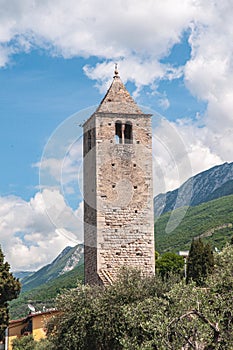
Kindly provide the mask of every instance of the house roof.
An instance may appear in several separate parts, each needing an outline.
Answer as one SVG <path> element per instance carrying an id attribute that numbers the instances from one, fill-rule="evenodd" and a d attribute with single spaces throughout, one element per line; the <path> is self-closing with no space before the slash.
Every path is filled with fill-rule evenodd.
<path id="1" fill-rule="evenodd" d="M 109 113 L 130 114 L 143 114 L 143 113 L 138 106 L 129 93 L 121 80 L 116 66 L 115 71 L 112 83 L 106 94 L 96 111 L 96 113 Z"/>
<path id="2" fill-rule="evenodd" d="M 42 311 L 40 311 L 33 313 L 28 314 L 27 316 L 19 319 L 14 320 L 10 320 L 9 324 L 9 328 L 12 325 L 19 324 L 17 323 L 22 323 L 26 322 L 30 319 L 36 317 L 40 315 L 44 316 L 49 314 L 58 313 L 59 311 L 55 309 L 49 309 L 49 310 L 41 312 Z"/>

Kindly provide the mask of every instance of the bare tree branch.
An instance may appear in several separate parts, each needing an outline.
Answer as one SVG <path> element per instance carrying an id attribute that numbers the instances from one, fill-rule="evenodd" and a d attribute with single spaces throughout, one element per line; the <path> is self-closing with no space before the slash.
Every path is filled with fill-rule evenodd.
<path id="1" fill-rule="evenodd" d="M 220 338 L 220 330 L 217 322 L 216 324 L 213 323 L 205 316 L 199 311 L 195 309 L 190 311 L 189 311 L 179 317 L 173 319 L 169 324 L 167 333 L 168 339 L 169 337 L 169 330 L 173 323 L 177 323 L 178 322 L 185 318 L 192 317 L 193 317 L 193 315 L 197 316 L 201 321 L 208 325 L 212 329 L 214 333 L 213 338 L 213 342 L 215 343 L 219 342 Z M 190 346 L 194 349 L 197 347 L 195 346 L 194 346 L 188 337 L 181 334 L 178 333 L 180 332 L 175 332 L 178 334 L 182 336 Z"/>

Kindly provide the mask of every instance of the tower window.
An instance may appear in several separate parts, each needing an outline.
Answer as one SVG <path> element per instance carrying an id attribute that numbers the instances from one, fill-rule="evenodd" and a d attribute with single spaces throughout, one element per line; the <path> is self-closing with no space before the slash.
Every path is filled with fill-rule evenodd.
<path id="1" fill-rule="evenodd" d="M 88 130 L 88 151 L 90 151 L 92 147 L 92 141 L 91 134 L 91 130 Z"/>
<path id="2" fill-rule="evenodd" d="M 115 140 L 117 144 L 123 144 L 121 143 L 129 144 L 133 143 L 133 139 L 132 124 L 130 121 L 128 121 L 124 124 L 123 125 L 121 121 L 116 121 L 115 126 Z"/>
<path id="3" fill-rule="evenodd" d="M 124 133 L 124 137 L 125 143 L 130 144 L 128 143 L 132 143 L 133 139 L 132 128 L 132 123 L 128 121 L 128 122 L 125 123 Z"/>
<path id="4" fill-rule="evenodd" d="M 117 144 L 121 144 L 122 142 L 122 123 L 121 121 L 117 121 L 115 124 L 115 139 Z"/>

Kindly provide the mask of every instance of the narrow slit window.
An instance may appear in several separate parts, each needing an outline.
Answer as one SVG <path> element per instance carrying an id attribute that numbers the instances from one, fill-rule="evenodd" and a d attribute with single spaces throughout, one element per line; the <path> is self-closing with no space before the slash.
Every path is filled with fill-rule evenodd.
<path id="1" fill-rule="evenodd" d="M 132 124 L 131 122 L 127 122 L 125 123 L 124 134 L 124 139 L 126 144 L 134 143 L 133 142 L 133 137 L 132 128 Z"/>
<path id="2" fill-rule="evenodd" d="M 91 130 L 88 130 L 88 151 L 90 151 L 92 147 L 92 141 L 91 134 Z"/>
<path id="3" fill-rule="evenodd" d="M 122 123 L 119 121 L 118 120 L 115 124 L 115 139 L 117 144 L 121 144 L 122 142 Z"/>

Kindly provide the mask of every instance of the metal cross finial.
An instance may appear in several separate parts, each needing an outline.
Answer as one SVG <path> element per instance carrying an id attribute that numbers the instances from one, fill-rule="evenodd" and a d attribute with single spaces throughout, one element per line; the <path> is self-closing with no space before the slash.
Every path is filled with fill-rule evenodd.
<path id="1" fill-rule="evenodd" d="M 118 65 L 119 64 L 115 63 L 115 70 L 114 73 L 116 77 L 119 73 L 118 72 Z"/>

